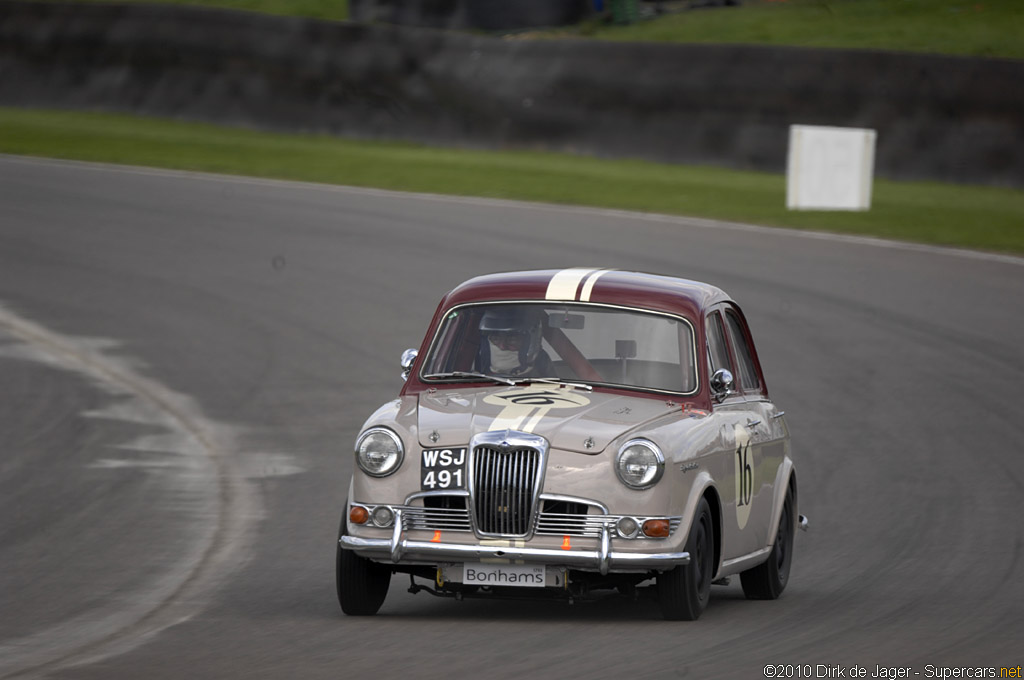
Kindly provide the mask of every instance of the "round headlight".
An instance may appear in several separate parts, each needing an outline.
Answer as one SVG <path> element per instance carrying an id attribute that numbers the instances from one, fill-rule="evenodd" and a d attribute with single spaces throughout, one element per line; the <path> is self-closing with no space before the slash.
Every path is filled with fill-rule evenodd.
<path id="1" fill-rule="evenodd" d="M 636 489 L 645 489 L 651 487 L 659 481 L 663 473 L 664 467 L 664 457 L 659 449 L 653 442 L 638 439 L 627 442 L 622 447 L 617 456 L 615 469 L 620 481 L 627 486 Z"/>
<path id="2" fill-rule="evenodd" d="M 400 438 L 391 430 L 384 428 L 371 428 L 362 434 L 356 443 L 356 461 L 360 469 L 371 476 L 380 477 L 386 476 L 397 470 L 403 460 L 404 452 Z"/>

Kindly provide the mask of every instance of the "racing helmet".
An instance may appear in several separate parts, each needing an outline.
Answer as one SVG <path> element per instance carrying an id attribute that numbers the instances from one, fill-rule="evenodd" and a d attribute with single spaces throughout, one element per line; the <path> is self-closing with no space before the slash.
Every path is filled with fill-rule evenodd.
<path id="1" fill-rule="evenodd" d="M 480 346 L 480 370 L 490 370 L 492 345 L 499 351 L 518 351 L 519 367 L 512 372 L 521 372 L 530 368 L 540 352 L 542 342 L 545 314 L 542 309 L 523 305 L 501 305 L 488 308 L 481 318 L 479 327 L 483 341 Z"/>

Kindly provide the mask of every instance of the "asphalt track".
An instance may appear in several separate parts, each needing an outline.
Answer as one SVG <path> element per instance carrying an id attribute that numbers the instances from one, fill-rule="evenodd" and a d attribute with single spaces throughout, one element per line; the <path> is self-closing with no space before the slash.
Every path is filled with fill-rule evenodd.
<path id="1" fill-rule="evenodd" d="M 810 664 L 813 677 L 824 677 L 825 667 L 912 667 L 910 677 L 941 677 L 942 669 L 1024 665 L 1024 531 L 1020 509 L 1024 483 L 1024 260 L 680 219 L 506 202 L 434 197 L 115 167 L 0 157 L 0 633 L 0 677 L 129 678 L 762 677 L 767 664 Z M 364 417 L 399 390 L 398 354 L 418 343 L 439 296 L 470 275 L 499 270 L 571 266 L 630 268 L 710 281 L 731 293 L 747 311 L 773 398 L 788 412 L 809 533 L 797 535 L 796 560 L 788 589 L 776 602 L 747 602 L 736 583 L 714 589 L 709 608 L 697 623 L 665 623 L 653 602 L 616 599 L 575 605 L 445 600 L 407 593 L 399 576 L 378 618 L 346 618 L 338 609 L 333 586 L 334 538 L 352 464 L 351 444 Z"/>

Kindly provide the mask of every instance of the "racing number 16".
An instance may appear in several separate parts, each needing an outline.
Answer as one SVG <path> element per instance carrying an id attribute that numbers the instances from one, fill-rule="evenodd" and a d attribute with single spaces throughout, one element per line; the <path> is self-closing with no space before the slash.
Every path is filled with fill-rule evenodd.
<path id="1" fill-rule="evenodd" d="M 737 448 L 736 454 L 738 458 L 739 494 L 737 501 L 738 506 L 750 505 L 753 481 L 752 476 L 752 470 L 749 460 L 749 451 L 750 445 L 749 442 Z"/>

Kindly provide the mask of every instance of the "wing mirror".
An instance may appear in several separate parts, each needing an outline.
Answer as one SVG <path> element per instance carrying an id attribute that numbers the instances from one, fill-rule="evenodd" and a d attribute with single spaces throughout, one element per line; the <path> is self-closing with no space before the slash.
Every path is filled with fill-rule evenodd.
<path id="1" fill-rule="evenodd" d="M 711 393 L 716 402 L 720 402 L 729 396 L 735 393 L 734 386 L 735 388 L 734 378 L 733 374 L 727 369 L 718 369 L 712 376 L 710 382 Z"/>
<path id="2" fill-rule="evenodd" d="M 406 381 L 414 363 L 418 355 L 418 350 L 410 348 L 406 350 L 402 353 L 400 362 L 401 364 L 402 372 L 401 376 L 404 382 Z"/>

